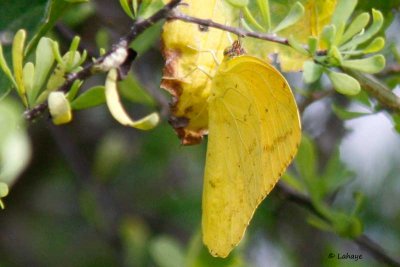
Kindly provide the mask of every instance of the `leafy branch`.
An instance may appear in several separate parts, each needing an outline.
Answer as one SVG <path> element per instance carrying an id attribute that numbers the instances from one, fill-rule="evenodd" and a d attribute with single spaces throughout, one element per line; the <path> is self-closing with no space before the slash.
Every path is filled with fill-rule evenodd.
<path id="1" fill-rule="evenodd" d="M 147 19 L 136 21 L 131 28 L 130 32 L 120 39 L 118 43 L 113 45 L 110 51 L 109 51 L 102 56 L 84 66 L 83 69 L 75 73 L 71 73 L 66 77 L 65 82 L 56 90 L 64 93 L 68 92 L 75 81 L 80 80 L 84 80 L 88 78 L 94 74 L 96 66 L 100 66 L 106 61 L 112 57 L 119 49 L 124 49 L 128 52 L 128 47 L 131 42 L 137 38 L 140 34 L 153 25 L 159 21 L 166 18 L 169 12 L 179 4 L 182 0 L 173 0 L 166 5 L 153 15 Z M 27 120 L 32 121 L 42 114 L 48 107 L 48 103 L 45 102 L 25 111 L 24 115 Z M 99 70 L 104 72 L 110 70 L 106 68 L 105 70 Z M 120 62 L 121 66 L 124 62 Z M 95 71 L 99 71 L 98 67 Z"/>
<path id="2" fill-rule="evenodd" d="M 387 254 L 383 248 L 369 237 L 363 234 L 353 239 L 353 242 L 359 245 L 363 249 L 373 256 L 377 260 L 391 266 L 400 266 L 400 260 L 394 258 Z M 331 220 L 327 217 L 316 208 L 310 198 L 303 194 L 296 191 L 290 187 L 280 182 L 277 187 L 284 198 L 296 204 L 305 208 L 311 212 L 324 220 L 329 221 Z"/>

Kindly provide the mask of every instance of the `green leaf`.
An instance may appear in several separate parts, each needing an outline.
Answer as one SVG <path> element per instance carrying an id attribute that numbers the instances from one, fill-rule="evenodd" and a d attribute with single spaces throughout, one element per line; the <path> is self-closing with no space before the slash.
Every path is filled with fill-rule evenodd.
<path id="1" fill-rule="evenodd" d="M 367 54 L 368 53 L 373 53 L 378 52 L 384 48 L 385 44 L 385 39 L 382 37 L 378 37 L 374 39 L 367 47 L 363 49 L 363 53 Z"/>
<path id="2" fill-rule="evenodd" d="M 121 0 L 119 1 L 121 6 L 124 11 L 129 17 L 133 19 L 135 18 L 133 13 L 132 12 L 130 5 L 128 0 Z M 133 2 L 136 2 L 136 0 L 133 0 Z"/>
<path id="3" fill-rule="evenodd" d="M 355 112 L 349 111 L 341 107 L 334 104 L 332 104 L 332 110 L 340 119 L 345 120 L 349 120 L 372 114 L 372 113 L 359 112 Z"/>
<path id="4" fill-rule="evenodd" d="M 357 0 L 338 0 L 335 11 L 332 17 L 331 21 L 335 26 L 339 26 L 340 23 L 346 23 L 350 17 L 354 10 L 357 4 Z"/>
<path id="5" fill-rule="evenodd" d="M 322 181 L 323 179 L 326 189 L 326 193 L 333 193 L 341 187 L 350 181 L 351 178 L 354 177 L 354 173 L 348 170 L 341 160 L 340 156 L 340 152 L 337 146 L 334 151 L 330 157 L 327 163 L 322 176 Z"/>
<path id="6" fill-rule="evenodd" d="M 392 117 L 393 125 L 394 123 L 394 129 L 398 132 L 396 133 L 400 134 L 400 114 L 394 114 L 390 117 Z"/>
<path id="7" fill-rule="evenodd" d="M 75 62 L 77 51 L 79 45 L 80 39 L 78 36 L 75 36 L 72 41 L 70 47 L 68 51 L 68 57 L 66 61 L 66 68 L 68 72 L 68 70 L 72 70 L 77 66 L 75 65 L 79 65 L 80 58 L 80 56 L 78 57 L 79 59 Z"/>
<path id="8" fill-rule="evenodd" d="M 8 184 L 6 184 L 2 182 L 0 182 L 0 198 L 2 198 L 8 195 L 9 191 L 9 189 L 7 185 Z"/>
<path id="9" fill-rule="evenodd" d="M 269 4 L 269 0 L 257 0 L 257 4 L 259 9 L 261 13 L 262 18 L 267 32 L 269 32 L 271 28 L 271 17 Z"/>
<path id="10" fill-rule="evenodd" d="M 331 64 L 335 66 L 338 66 L 342 64 L 343 59 L 341 54 L 339 50 L 336 45 L 332 45 L 328 53 L 330 65 Z"/>
<path id="11" fill-rule="evenodd" d="M 120 233 L 121 231 L 121 239 L 123 244 L 125 260 L 124 263 L 125 266 L 146 266 L 146 263 L 148 256 L 147 252 L 148 242 L 150 235 L 150 230 L 145 221 L 144 221 L 139 218 L 130 218 L 122 220 Z M 107 163 L 104 164 L 107 165 Z"/>
<path id="12" fill-rule="evenodd" d="M 24 30 L 20 30 L 15 34 L 12 47 L 12 58 L 14 75 L 17 87 L 16 88 L 16 89 L 26 107 L 27 105 L 26 93 L 23 80 L 23 68 L 24 52 L 24 48 L 26 36 L 26 31 Z"/>
<path id="13" fill-rule="evenodd" d="M 156 104 L 154 98 L 149 95 L 137 79 L 134 74 L 135 73 L 130 73 L 125 79 L 119 82 L 119 87 L 121 95 L 125 98 L 134 103 L 138 103 L 154 107 Z"/>
<path id="14" fill-rule="evenodd" d="M 300 177 L 307 181 L 311 181 L 315 180 L 316 176 L 316 155 L 314 143 L 312 141 L 308 136 L 304 134 L 302 138 L 296 158 L 295 165 L 300 175 Z"/>
<path id="15" fill-rule="evenodd" d="M 8 195 L 9 190 L 7 184 L 0 182 L 0 208 L 3 209 L 5 208 L 5 206 L 1 198 L 2 198 Z"/>
<path id="16" fill-rule="evenodd" d="M 71 104 L 71 108 L 75 110 L 85 109 L 100 105 L 106 102 L 105 97 L 105 87 L 103 86 L 96 86 L 89 89 L 77 97 Z"/>
<path id="17" fill-rule="evenodd" d="M 383 24 L 384 19 L 382 13 L 379 11 L 373 9 L 372 12 L 373 16 L 373 20 L 372 24 L 364 33 L 356 35 L 352 40 L 345 44 L 341 46 L 341 50 L 351 49 L 363 43 L 364 43 L 370 39 L 376 34 L 378 33 L 381 28 Z"/>
<path id="18" fill-rule="evenodd" d="M 288 14 L 277 26 L 273 31 L 275 33 L 276 33 L 285 29 L 293 25 L 299 21 L 304 15 L 304 11 L 305 11 L 303 6 L 300 2 L 296 2 L 291 8 Z"/>
<path id="19" fill-rule="evenodd" d="M 360 211 L 362 206 L 365 199 L 365 197 L 363 193 L 361 192 L 354 192 L 353 197 L 355 201 L 355 206 L 354 204 L 353 210 L 351 214 L 352 216 L 356 216 Z"/>
<path id="20" fill-rule="evenodd" d="M 88 0 L 67 1 L 63 0 L 49 0 L 46 8 L 44 17 L 43 22 L 37 32 L 29 43 L 27 47 L 27 53 L 29 53 L 37 44 L 43 35 L 47 33 L 54 25 L 60 17 L 72 7 L 78 4 L 87 3 Z"/>
<path id="21" fill-rule="evenodd" d="M 281 180 L 282 179 L 281 181 L 288 185 L 291 188 L 295 190 L 304 194 L 308 193 L 307 192 L 306 188 L 305 188 L 303 183 L 293 175 L 289 172 L 285 172 L 283 176 L 282 174 Z"/>
<path id="22" fill-rule="evenodd" d="M 247 26 L 246 22 L 250 23 L 250 25 L 255 27 L 256 29 L 262 31 L 263 33 L 266 29 L 258 23 L 258 22 L 254 17 L 251 12 L 248 8 L 247 6 L 242 9 L 244 18 L 245 20 L 241 22 L 245 24 L 242 26 Z M 251 32 L 251 27 L 248 27 L 250 30 Z"/>
<path id="23" fill-rule="evenodd" d="M 309 52 L 304 48 L 302 44 L 297 41 L 293 36 L 294 35 L 290 35 L 288 38 L 288 43 L 289 41 L 290 46 L 298 52 L 304 55 L 309 55 Z"/>
<path id="24" fill-rule="evenodd" d="M 333 232 L 333 228 L 332 227 L 327 221 L 320 219 L 320 218 L 313 215 L 311 215 L 307 218 L 307 222 L 314 227 L 323 231 L 332 232 Z"/>
<path id="25" fill-rule="evenodd" d="M 16 89 L 17 87 L 17 85 L 15 80 L 10 69 L 4 56 L 3 49 L 1 43 L 0 44 L 0 67 L 5 74 L 8 78 L 13 84 Z M 1 95 L 0 93 L 0 97 L 1 99 Z"/>
<path id="26" fill-rule="evenodd" d="M 309 52 L 312 56 L 313 55 L 316 53 L 318 46 L 318 38 L 314 36 L 310 36 L 308 39 L 308 46 Z"/>
<path id="27" fill-rule="evenodd" d="M 329 49 L 334 42 L 336 34 L 336 27 L 333 25 L 328 25 L 324 27 L 322 32 L 321 33 L 320 38 L 319 38 L 321 43 Z"/>
<path id="28" fill-rule="evenodd" d="M 33 89 L 34 83 L 35 67 L 33 63 L 31 62 L 27 62 L 29 63 L 26 63 L 23 69 L 23 81 L 28 96 Z"/>
<path id="29" fill-rule="evenodd" d="M 304 81 L 307 83 L 312 83 L 318 80 L 321 76 L 324 68 L 319 64 L 314 63 L 313 61 L 306 61 L 303 66 L 304 71 L 303 74 Z"/>
<path id="30" fill-rule="evenodd" d="M 145 19 L 149 17 L 164 6 L 164 4 L 162 0 L 142 0 L 138 13 L 138 18 L 143 19 Z"/>
<path id="31" fill-rule="evenodd" d="M 339 44 L 342 44 L 346 42 L 350 39 L 355 35 L 359 33 L 363 29 L 367 26 L 368 22 L 369 22 L 370 16 L 367 12 L 365 12 L 357 16 L 349 26 L 342 37 Z"/>
<path id="32" fill-rule="evenodd" d="M 150 245 L 150 253 L 152 257 L 156 263 L 158 267 L 180 267 L 185 266 L 185 259 L 183 250 L 177 242 L 173 239 L 165 236 L 161 236 L 153 240 Z"/>
<path id="33" fill-rule="evenodd" d="M 360 85 L 358 81 L 352 77 L 346 74 L 342 73 L 340 73 L 326 69 L 327 74 L 332 83 L 334 88 L 338 92 L 345 95 L 355 95 L 359 93 L 361 89 Z"/>
<path id="34" fill-rule="evenodd" d="M 345 214 L 337 212 L 331 217 L 334 218 L 333 223 L 333 227 L 335 232 L 340 236 L 352 239 L 356 238 L 362 234 L 363 230 L 363 226 L 361 222 L 358 218 L 349 216 Z"/>
<path id="35" fill-rule="evenodd" d="M 374 55 L 374 56 L 362 59 L 348 60 L 344 60 L 341 65 L 346 68 L 349 68 L 357 70 L 365 73 L 369 73 L 371 74 L 379 72 L 384 69 L 385 65 L 385 59 L 383 55 Z"/>
<path id="36" fill-rule="evenodd" d="M 151 27 L 147 29 L 141 34 L 131 43 L 130 47 L 132 48 L 140 55 L 144 54 L 147 51 L 155 44 L 156 44 L 162 30 L 162 23 L 157 23 Z"/>
<path id="37" fill-rule="evenodd" d="M 71 87 L 70 91 L 67 93 L 67 97 L 68 101 L 70 101 L 71 102 L 76 96 L 79 90 L 83 83 L 83 81 L 79 80 L 75 80 Z"/>
<path id="38" fill-rule="evenodd" d="M 55 59 L 54 54 L 52 49 L 53 41 L 49 38 L 44 37 L 40 39 L 40 40 L 36 49 L 35 66 L 35 71 L 34 82 L 32 91 L 28 95 L 29 103 L 33 105 L 38 95 L 41 91 L 49 75 L 49 73 L 53 66 Z"/>
<path id="39" fill-rule="evenodd" d="M 372 108 L 372 104 L 369 98 L 369 97 L 368 93 L 362 90 L 361 90 L 359 94 L 356 95 L 351 97 L 354 100 L 358 102 L 367 107 Z"/>
<path id="40" fill-rule="evenodd" d="M 237 8 L 243 8 L 247 6 L 249 2 L 249 0 L 226 0 L 228 3 Z"/>

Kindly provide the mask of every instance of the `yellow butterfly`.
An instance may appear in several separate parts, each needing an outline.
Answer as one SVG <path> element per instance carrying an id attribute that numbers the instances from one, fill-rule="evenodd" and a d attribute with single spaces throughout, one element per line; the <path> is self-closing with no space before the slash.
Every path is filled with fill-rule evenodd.
<path id="1" fill-rule="evenodd" d="M 270 64 L 255 57 L 247 55 L 237 55 L 243 52 L 239 43 L 235 41 L 231 49 L 226 51 L 226 55 L 212 80 L 210 96 L 208 100 L 209 116 L 209 130 L 202 205 L 202 222 L 203 240 L 213 256 L 226 257 L 235 246 L 240 242 L 249 223 L 257 207 L 272 189 L 291 162 L 297 151 L 301 136 L 301 129 L 299 115 L 295 100 L 290 88 L 284 77 Z"/>

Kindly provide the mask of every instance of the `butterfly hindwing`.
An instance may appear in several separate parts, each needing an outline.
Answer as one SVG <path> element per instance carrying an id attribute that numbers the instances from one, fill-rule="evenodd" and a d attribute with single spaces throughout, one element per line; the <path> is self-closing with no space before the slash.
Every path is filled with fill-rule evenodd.
<path id="1" fill-rule="evenodd" d="M 280 73 L 267 63 L 251 56 L 240 56 L 224 61 L 221 65 L 213 79 L 209 101 L 209 133 L 203 196 L 203 217 L 202 222 L 204 243 L 209 247 L 211 253 L 215 256 L 226 257 L 232 249 L 241 240 L 248 225 L 258 205 L 272 189 L 295 155 L 301 134 L 299 116 L 294 98 L 287 83 Z"/>

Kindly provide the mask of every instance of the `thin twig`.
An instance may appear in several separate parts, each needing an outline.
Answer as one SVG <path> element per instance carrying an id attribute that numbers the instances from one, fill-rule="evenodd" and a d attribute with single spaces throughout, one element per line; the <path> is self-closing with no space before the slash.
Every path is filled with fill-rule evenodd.
<path id="1" fill-rule="evenodd" d="M 392 257 L 387 254 L 382 247 L 370 238 L 364 234 L 353 240 L 353 241 L 375 258 L 377 261 L 382 262 L 391 266 L 400 267 L 400 260 Z M 312 202 L 308 197 L 303 194 L 299 193 L 282 183 L 278 183 L 277 187 L 285 198 L 297 204 L 306 208 L 311 212 L 325 220 L 329 221 L 329 219 L 327 218 L 315 208 Z"/>
<path id="2" fill-rule="evenodd" d="M 128 34 L 121 38 L 118 43 L 114 45 L 110 51 L 93 62 L 88 63 L 81 71 L 74 73 L 69 74 L 66 79 L 63 85 L 56 90 L 58 91 L 65 92 L 69 91 L 72 84 L 77 80 L 84 80 L 93 75 L 93 67 L 98 65 L 102 63 L 109 55 L 113 53 L 118 49 L 122 47 L 127 48 L 132 41 L 134 40 L 143 32 L 148 28 L 159 21 L 168 17 L 168 13 L 179 4 L 182 0 L 173 0 L 166 5 L 152 16 L 144 20 L 140 20 L 135 22 Z M 32 121 L 42 114 L 47 110 L 48 106 L 47 102 L 38 105 L 24 112 L 25 120 Z"/>
<path id="3" fill-rule="evenodd" d="M 173 12 L 168 13 L 168 19 L 175 19 L 191 23 L 197 24 L 202 26 L 216 28 L 225 31 L 230 32 L 242 37 L 251 37 L 264 40 L 269 41 L 287 46 L 290 46 L 288 39 L 283 38 L 277 36 L 273 34 L 267 34 L 256 32 L 248 31 L 241 28 L 237 28 L 218 23 L 213 21 L 209 19 L 202 19 L 189 16 L 176 11 L 171 11 Z"/>

